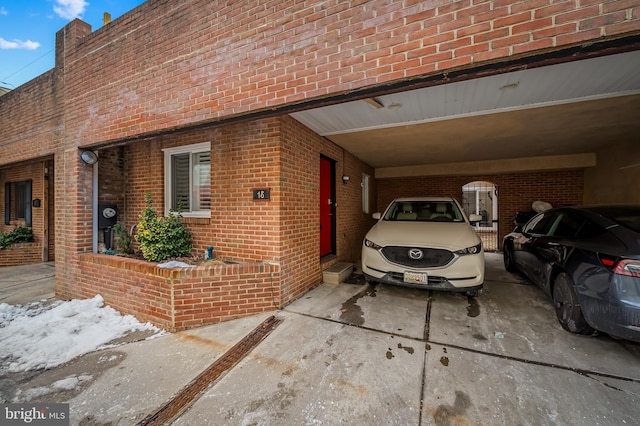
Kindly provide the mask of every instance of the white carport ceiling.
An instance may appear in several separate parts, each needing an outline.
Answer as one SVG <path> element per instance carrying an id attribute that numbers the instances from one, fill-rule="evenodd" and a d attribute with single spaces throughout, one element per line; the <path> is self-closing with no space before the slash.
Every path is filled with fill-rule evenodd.
<path id="1" fill-rule="evenodd" d="M 326 137 L 372 166 L 378 168 L 577 154 L 590 153 L 624 138 L 640 136 L 640 50 L 625 53 L 518 71 L 376 97 L 377 107 L 364 99 L 293 113 L 293 117 L 319 134 Z"/>

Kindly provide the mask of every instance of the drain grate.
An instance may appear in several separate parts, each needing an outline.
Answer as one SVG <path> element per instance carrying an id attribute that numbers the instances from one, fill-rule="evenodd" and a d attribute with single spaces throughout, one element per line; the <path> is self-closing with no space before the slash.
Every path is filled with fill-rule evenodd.
<path id="1" fill-rule="evenodd" d="M 238 363 L 242 359 L 277 327 L 283 321 L 272 316 L 262 323 L 218 359 L 184 388 L 171 400 L 154 413 L 148 416 L 136 425 L 139 426 L 147 426 L 164 425 L 169 423 L 193 404 L 208 387 L 216 380 Z"/>

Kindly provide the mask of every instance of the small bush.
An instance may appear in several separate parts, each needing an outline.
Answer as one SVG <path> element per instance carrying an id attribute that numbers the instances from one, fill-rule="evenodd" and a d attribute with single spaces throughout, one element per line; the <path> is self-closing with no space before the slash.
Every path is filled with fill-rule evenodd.
<path id="1" fill-rule="evenodd" d="M 141 213 L 135 238 L 139 245 L 144 258 L 149 261 L 156 262 L 160 262 L 169 258 L 184 256 L 188 255 L 191 251 L 191 236 L 186 227 L 181 221 L 181 215 L 179 210 L 177 213 L 171 210 L 168 217 L 158 216 L 155 211 L 151 208 L 152 200 L 149 192 L 145 192 L 145 199 L 147 206 Z"/>
<path id="2" fill-rule="evenodd" d="M 119 249 L 124 253 L 129 254 L 133 254 L 132 240 L 131 236 L 126 229 L 122 223 L 119 222 L 114 225 L 113 229 L 115 233 L 115 242 L 118 249 Z"/>
<path id="3" fill-rule="evenodd" d="M 7 232 L 0 232 L 0 249 L 6 248 L 16 243 L 27 242 L 31 242 L 35 241 L 33 231 L 29 228 L 22 226 L 18 226 L 11 231 Z"/>

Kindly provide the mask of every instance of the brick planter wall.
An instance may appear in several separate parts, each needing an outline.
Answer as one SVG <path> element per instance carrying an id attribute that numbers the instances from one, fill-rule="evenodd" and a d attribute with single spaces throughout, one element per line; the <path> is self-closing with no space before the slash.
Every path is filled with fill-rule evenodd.
<path id="1" fill-rule="evenodd" d="M 160 268 L 154 263 L 122 257 L 96 254 L 85 254 L 80 256 L 80 284 L 71 286 L 57 286 L 57 298 L 90 298 L 100 293 L 107 304 L 123 314 L 131 314 L 143 322 L 147 321 L 168 331 L 177 331 L 239 318 L 277 309 L 280 304 L 279 284 L 281 267 L 277 264 L 258 263 L 217 264 L 185 268 Z"/>
<path id="2" fill-rule="evenodd" d="M 38 263 L 42 262 L 42 244 L 39 242 L 32 242 L 30 243 L 26 242 L 24 243 L 18 243 L 4 249 L 0 249 L 0 267 L 9 266 L 13 266 Z"/>

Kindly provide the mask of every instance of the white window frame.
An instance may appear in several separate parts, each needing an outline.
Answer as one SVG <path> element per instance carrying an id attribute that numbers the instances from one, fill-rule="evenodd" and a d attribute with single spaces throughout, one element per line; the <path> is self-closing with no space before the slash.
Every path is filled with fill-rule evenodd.
<path id="1" fill-rule="evenodd" d="M 164 153 L 164 183 L 165 205 L 165 216 L 168 216 L 171 208 L 171 200 L 173 199 L 172 188 L 172 173 L 171 160 L 173 155 L 186 153 L 193 154 L 205 152 L 210 152 L 211 148 L 211 142 L 203 142 L 205 143 L 194 144 L 171 148 L 161 149 Z M 182 212 L 182 217 L 207 218 L 211 218 L 211 210 L 202 210 L 198 211 Z M 190 182 L 190 188 L 193 190 L 191 180 Z M 191 171 L 190 173 L 190 180 L 191 178 Z"/>
<path id="2" fill-rule="evenodd" d="M 369 195 L 370 177 L 368 174 L 364 173 L 362 175 L 362 181 L 361 185 L 362 189 L 362 209 L 363 213 L 368 214 L 370 213 L 370 199 Z"/>

